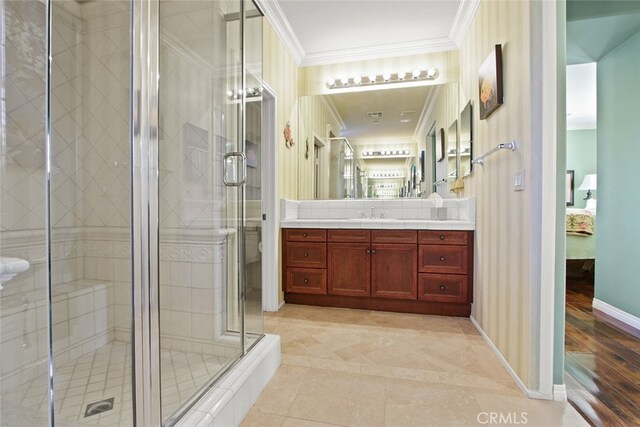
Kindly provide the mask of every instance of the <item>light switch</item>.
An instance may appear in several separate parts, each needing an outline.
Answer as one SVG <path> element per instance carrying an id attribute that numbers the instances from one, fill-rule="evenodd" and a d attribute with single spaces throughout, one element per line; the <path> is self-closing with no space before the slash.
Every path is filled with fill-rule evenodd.
<path id="1" fill-rule="evenodd" d="M 513 183 L 514 191 L 524 191 L 525 187 L 525 171 L 523 170 L 518 170 L 514 172 L 514 176 Z"/>

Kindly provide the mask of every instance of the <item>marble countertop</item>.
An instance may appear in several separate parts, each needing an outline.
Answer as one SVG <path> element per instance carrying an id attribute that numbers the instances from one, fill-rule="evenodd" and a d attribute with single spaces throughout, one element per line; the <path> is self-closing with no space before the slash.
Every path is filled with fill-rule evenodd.
<path id="1" fill-rule="evenodd" d="M 400 229 L 423 230 L 462 230 L 471 231 L 475 230 L 475 222 L 459 220 L 422 220 L 400 219 L 357 219 L 287 219 L 280 222 L 282 228 L 314 228 L 337 229 Z"/>

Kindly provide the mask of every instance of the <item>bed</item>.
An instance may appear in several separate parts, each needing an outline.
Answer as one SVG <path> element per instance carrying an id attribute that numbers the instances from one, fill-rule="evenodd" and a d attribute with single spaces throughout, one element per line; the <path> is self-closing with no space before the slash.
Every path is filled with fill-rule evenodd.
<path id="1" fill-rule="evenodd" d="M 595 259 L 595 212 L 583 209 L 573 209 L 571 208 L 567 210 L 567 231 L 566 258 L 569 260 L 591 260 Z M 580 226 L 581 222 L 586 222 L 586 225 Z M 590 218 L 591 225 L 588 224 Z"/>

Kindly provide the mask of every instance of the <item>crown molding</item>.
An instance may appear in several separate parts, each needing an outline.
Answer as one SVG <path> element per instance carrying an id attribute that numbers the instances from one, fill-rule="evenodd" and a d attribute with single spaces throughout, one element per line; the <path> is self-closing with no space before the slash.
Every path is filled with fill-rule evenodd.
<path id="1" fill-rule="evenodd" d="M 480 4 L 480 0 L 461 0 L 448 38 L 455 43 L 456 47 L 461 47 L 462 44 Z"/>
<path id="2" fill-rule="evenodd" d="M 401 42 L 370 46 L 346 49 L 339 49 L 330 51 L 313 53 L 308 53 L 304 56 L 300 65 L 304 67 L 309 66 L 323 65 L 365 60 L 421 54 L 432 52 L 437 52 L 457 49 L 458 47 L 453 41 L 446 37 L 441 38 L 427 39 L 408 42 Z"/>
<path id="3" fill-rule="evenodd" d="M 256 0 L 257 5 L 262 11 L 282 43 L 286 49 L 290 54 L 297 65 L 300 66 L 301 62 L 305 56 L 305 52 L 302 46 L 276 0 Z"/>
<path id="4" fill-rule="evenodd" d="M 426 99 L 413 136 L 413 140 L 417 143 L 420 144 L 424 136 L 428 130 L 428 120 L 435 107 L 441 88 L 441 84 L 433 87 Z"/>
<path id="5" fill-rule="evenodd" d="M 320 98 L 334 120 L 338 125 L 340 127 L 340 131 L 346 129 L 346 125 L 343 121 L 334 104 L 330 97 L 326 95 L 322 95 Z"/>

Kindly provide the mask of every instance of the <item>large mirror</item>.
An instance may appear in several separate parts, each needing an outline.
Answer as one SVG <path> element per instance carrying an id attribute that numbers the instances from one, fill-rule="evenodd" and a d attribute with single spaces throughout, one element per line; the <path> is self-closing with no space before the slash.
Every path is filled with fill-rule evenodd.
<path id="1" fill-rule="evenodd" d="M 469 176 L 472 171 L 473 147 L 472 116 L 472 108 L 471 101 L 469 101 L 460 114 L 460 138 L 459 151 L 458 149 L 460 160 L 460 175 L 463 177 Z"/>
<path id="2" fill-rule="evenodd" d="M 458 179 L 458 123 L 455 119 L 449 127 L 447 133 L 447 138 L 446 157 L 448 165 L 448 181 L 454 181 Z"/>
<path id="3" fill-rule="evenodd" d="M 425 197 L 434 190 L 433 177 L 437 175 L 437 167 L 430 161 L 426 161 L 424 175 L 420 164 L 420 152 L 425 151 L 425 159 L 431 159 L 433 153 L 432 136 L 425 127 L 447 127 L 451 119 L 441 112 L 458 111 L 457 105 L 452 108 L 446 104 L 457 101 L 458 85 L 453 83 L 441 85 L 398 87 L 373 90 L 347 89 L 324 95 L 304 96 L 299 99 L 299 118 L 298 123 L 301 141 L 309 146 L 308 150 L 311 155 L 300 163 L 299 174 L 303 180 L 314 183 L 302 192 L 300 198 L 311 199 Z"/>

